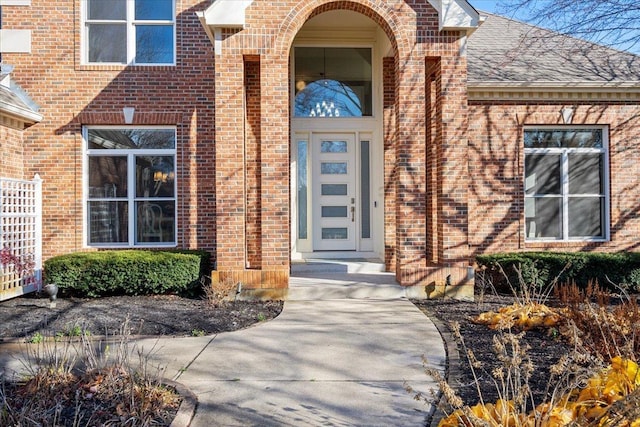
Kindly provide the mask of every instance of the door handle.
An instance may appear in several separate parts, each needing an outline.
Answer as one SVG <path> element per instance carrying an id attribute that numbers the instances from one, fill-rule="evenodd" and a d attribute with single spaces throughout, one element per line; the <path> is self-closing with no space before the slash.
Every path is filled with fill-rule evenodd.
<path id="1" fill-rule="evenodd" d="M 351 206 L 351 219 L 353 223 L 355 220 L 355 207 L 353 206 Z"/>

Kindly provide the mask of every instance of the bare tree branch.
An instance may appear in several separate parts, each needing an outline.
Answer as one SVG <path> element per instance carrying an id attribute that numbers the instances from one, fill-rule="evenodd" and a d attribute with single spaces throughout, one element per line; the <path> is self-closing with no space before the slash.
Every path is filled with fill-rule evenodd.
<path id="1" fill-rule="evenodd" d="M 607 45 L 634 53 L 640 53 L 640 2 L 635 0 L 501 0 L 498 5 L 498 12 L 506 16 L 510 17 L 563 34 L 585 39 L 595 43 Z"/>

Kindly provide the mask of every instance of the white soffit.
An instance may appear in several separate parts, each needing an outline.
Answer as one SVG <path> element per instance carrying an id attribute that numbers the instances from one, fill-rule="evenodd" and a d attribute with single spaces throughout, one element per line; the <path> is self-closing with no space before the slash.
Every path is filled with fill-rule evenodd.
<path id="1" fill-rule="evenodd" d="M 462 30 L 471 33 L 481 24 L 482 20 L 477 10 L 470 5 L 467 0 L 429 0 L 429 3 L 438 11 L 439 17 L 439 30 L 451 30 L 458 31 Z"/>
<path id="2" fill-rule="evenodd" d="M 222 28 L 243 28 L 245 24 L 245 9 L 252 4 L 254 0 L 216 0 L 203 12 L 195 12 L 213 44 L 216 53 L 219 54 L 221 49 L 222 33 Z"/>
<path id="3" fill-rule="evenodd" d="M 215 0 L 205 11 L 200 13 L 203 17 L 207 25 L 211 27 L 232 28 L 243 28 L 245 23 L 245 9 L 254 2 L 251 0 Z"/>

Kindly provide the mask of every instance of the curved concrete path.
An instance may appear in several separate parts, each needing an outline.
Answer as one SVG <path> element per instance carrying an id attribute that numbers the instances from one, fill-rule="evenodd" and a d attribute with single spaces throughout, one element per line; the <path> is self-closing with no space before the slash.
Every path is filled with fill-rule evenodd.
<path id="1" fill-rule="evenodd" d="M 390 274 L 324 274 L 320 277 L 312 277 L 313 272 L 306 277 L 292 277 L 290 299 L 285 302 L 283 313 L 275 319 L 245 330 L 206 337 L 160 339 L 138 341 L 139 347 L 151 352 L 153 361 L 167 367 L 166 376 L 187 386 L 199 399 L 191 427 L 232 426 L 423 426 L 432 408 L 416 400 L 404 390 L 405 382 L 415 389 L 427 393 L 437 385 L 423 372 L 422 359 L 423 354 L 433 367 L 444 371 L 446 356 L 441 338 L 433 323 L 403 296 L 403 291 Z"/>

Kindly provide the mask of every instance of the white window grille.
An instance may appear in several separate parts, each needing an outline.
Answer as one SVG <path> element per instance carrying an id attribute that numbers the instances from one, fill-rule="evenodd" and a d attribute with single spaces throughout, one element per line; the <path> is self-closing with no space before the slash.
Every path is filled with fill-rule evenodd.
<path id="1" fill-rule="evenodd" d="M 32 181 L 0 178 L 0 300 L 4 300 L 28 293 L 41 290 L 42 284 L 42 229 L 41 225 L 42 213 L 42 181 L 37 173 Z"/>
<path id="2" fill-rule="evenodd" d="M 525 129 L 524 136 L 525 168 L 525 224 L 526 239 L 530 241 L 537 240 L 560 241 L 579 240 L 604 241 L 609 239 L 608 158 L 608 136 L 605 128 L 600 126 L 564 127 L 540 127 Z"/>
<path id="3" fill-rule="evenodd" d="M 175 0 L 84 0 L 82 4 L 84 29 L 83 33 L 84 61 L 89 64 L 124 64 L 147 65 L 174 65 L 176 61 L 175 55 L 176 37 L 175 33 L 176 15 Z"/>

